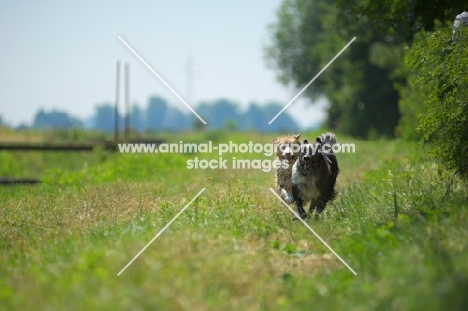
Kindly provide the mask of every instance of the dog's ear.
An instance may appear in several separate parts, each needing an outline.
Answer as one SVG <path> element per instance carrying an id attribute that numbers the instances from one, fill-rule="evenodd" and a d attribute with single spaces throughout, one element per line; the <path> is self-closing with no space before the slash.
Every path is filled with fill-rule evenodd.
<path id="1" fill-rule="evenodd" d="M 318 136 L 316 139 L 316 142 L 322 144 L 322 142 L 320 138 Z"/>
<path id="2" fill-rule="evenodd" d="M 274 140 L 273 138 L 273 143 L 276 144 L 277 144 L 278 140 L 276 137 Z"/>
<path id="3" fill-rule="evenodd" d="M 301 133 L 297 133 L 299 134 L 292 136 L 296 139 L 299 140 Z"/>
<path id="4" fill-rule="evenodd" d="M 307 139 L 303 140 L 302 144 L 303 143 L 304 144 L 308 144 L 308 140 Z"/>

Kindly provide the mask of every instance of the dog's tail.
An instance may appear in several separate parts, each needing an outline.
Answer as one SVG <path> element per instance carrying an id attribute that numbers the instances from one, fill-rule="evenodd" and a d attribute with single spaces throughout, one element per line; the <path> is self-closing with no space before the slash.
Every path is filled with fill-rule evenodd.
<path id="1" fill-rule="evenodd" d="M 334 134 L 330 132 L 325 132 L 327 133 L 323 133 L 320 137 L 317 138 L 321 141 L 322 146 L 323 145 L 327 144 L 330 145 L 330 151 L 332 154 L 332 146 L 337 143 L 336 137 L 335 134 Z"/>

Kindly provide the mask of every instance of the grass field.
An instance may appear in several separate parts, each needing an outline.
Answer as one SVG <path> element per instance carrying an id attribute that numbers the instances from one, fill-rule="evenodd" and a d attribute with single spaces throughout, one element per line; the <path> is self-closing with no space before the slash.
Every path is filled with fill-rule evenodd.
<path id="1" fill-rule="evenodd" d="M 468 185 L 427 156 L 424 147 L 417 144 L 394 141 L 366 142 L 340 138 L 356 144 L 356 153 L 338 155 L 341 172 L 338 178 L 339 196 L 321 217 L 306 219 L 309 225 L 358 273 L 355 277 L 301 222 L 292 221 L 292 215 L 267 188 L 274 187 L 274 173 L 260 170 L 201 170 L 187 169 L 186 161 L 195 157 L 210 159 L 219 157 L 212 154 L 113 154 L 100 150 L 90 153 L 25 153 L 0 152 L 0 175 L 42 177 L 44 184 L 0 187 L 0 310 L 330 310 L 464 310 L 468 305 Z M 170 141 L 215 142 L 271 142 L 275 134 L 209 132 L 165 136 Z M 203 188 L 207 188 L 193 204 L 118 277 L 119 271 Z M 225 154 L 224 158 L 269 159 L 273 157 L 252 154 Z M 303 137 L 313 138 L 317 133 L 305 133 Z"/>

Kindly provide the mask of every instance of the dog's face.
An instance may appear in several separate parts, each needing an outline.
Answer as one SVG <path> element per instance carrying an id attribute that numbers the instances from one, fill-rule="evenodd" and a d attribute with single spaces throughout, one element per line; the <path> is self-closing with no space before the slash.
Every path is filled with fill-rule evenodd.
<path id="1" fill-rule="evenodd" d="M 276 145 L 276 155 L 281 161 L 285 161 L 289 164 L 293 164 L 299 156 L 300 150 L 300 144 L 299 140 L 300 136 L 300 132 L 299 134 L 295 135 L 281 137 L 274 139 L 273 143 Z"/>
<path id="2" fill-rule="evenodd" d="M 300 163 L 303 168 L 306 169 L 310 168 L 313 164 L 318 162 L 319 161 L 321 156 L 320 156 L 322 144 L 320 139 L 318 137 L 317 139 L 314 143 L 310 144 L 309 145 L 308 140 L 304 140 L 301 145 L 300 158 Z"/>

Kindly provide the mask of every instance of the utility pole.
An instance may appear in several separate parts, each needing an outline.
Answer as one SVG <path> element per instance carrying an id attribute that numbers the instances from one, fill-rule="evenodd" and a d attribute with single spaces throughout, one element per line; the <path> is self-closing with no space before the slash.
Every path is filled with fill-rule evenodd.
<path id="1" fill-rule="evenodd" d="M 129 142 L 128 141 L 129 137 L 130 125 L 130 66 L 127 62 L 125 68 L 125 109 L 126 107 L 125 116 L 125 141 Z"/>
<path id="2" fill-rule="evenodd" d="M 117 64 L 116 84 L 116 91 L 115 110 L 115 114 L 114 133 L 114 140 L 116 144 L 118 141 L 118 132 L 119 120 L 118 122 L 119 116 L 119 110 L 118 108 L 120 100 L 119 96 L 120 92 L 120 62 L 118 59 Z"/>

